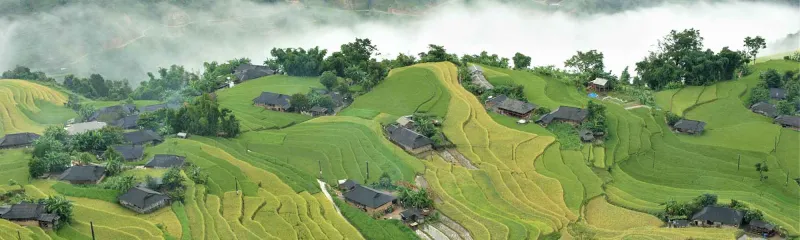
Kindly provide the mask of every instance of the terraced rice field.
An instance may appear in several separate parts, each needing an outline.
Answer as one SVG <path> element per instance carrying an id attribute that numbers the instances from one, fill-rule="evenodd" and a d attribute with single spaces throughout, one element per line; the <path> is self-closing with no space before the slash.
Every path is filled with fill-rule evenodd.
<path id="1" fill-rule="evenodd" d="M 324 88 L 319 82 L 318 78 L 300 77 L 295 77 L 280 75 L 260 78 L 248 81 L 237 85 L 233 88 L 228 88 L 220 90 L 216 92 L 220 106 L 231 109 L 235 114 L 241 125 L 242 131 L 250 131 L 285 127 L 294 124 L 309 120 L 309 116 L 293 113 L 277 112 L 254 106 L 252 100 L 260 95 L 264 91 L 291 95 L 297 93 L 307 93 L 313 88 Z"/>
<path id="2" fill-rule="evenodd" d="M 67 100 L 67 96 L 61 92 L 39 84 L 29 81 L 0 79 L 0 134 L 4 134 L 22 132 L 35 132 L 39 133 L 43 131 L 47 124 L 62 123 L 76 115 L 68 109 L 63 108 L 70 111 L 63 111 L 57 106 L 62 106 Z"/>
<path id="3" fill-rule="evenodd" d="M 475 97 L 460 86 L 456 77 L 456 69 L 451 63 L 429 63 L 414 66 L 432 70 L 452 95 L 443 131 L 459 150 L 477 166 L 480 170 L 468 170 L 460 166 L 454 166 L 438 158 L 425 163 L 429 166 L 425 175 L 431 187 L 444 202 L 437 206 L 446 215 L 467 228 L 474 239 L 514 239 L 533 238 L 556 231 L 577 218 L 577 214 L 569 209 L 564 200 L 564 193 L 560 184 L 555 179 L 547 177 L 535 171 L 534 160 L 541 155 L 547 146 L 553 143 L 554 138 L 549 136 L 541 136 L 508 128 L 493 121 Z"/>
<path id="4" fill-rule="evenodd" d="M 451 98 L 450 94 L 436 78 L 433 72 L 429 69 L 412 66 L 392 70 L 387 78 L 380 84 L 374 87 L 370 92 L 359 97 L 355 100 L 349 108 L 358 109 L 368 109 L 392 115 L 397 117 L 412 114 L 415 112 L 425 112 L 439 116 L 444 116 L 448 110 L 447 106 Z"/>

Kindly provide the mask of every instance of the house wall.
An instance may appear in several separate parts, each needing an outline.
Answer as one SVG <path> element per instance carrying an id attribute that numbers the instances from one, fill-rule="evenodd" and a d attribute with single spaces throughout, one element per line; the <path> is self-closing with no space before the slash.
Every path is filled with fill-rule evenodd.
<path id="1" fill-rule="evenodd" d="M 153 211 L 161 208 L 165 206 L 168 202 L 168 200 L 163 200 L 157 203 L 152 205 L 145 208 L 140 208 L 132 204 L 125 201 L 120 200 L 120 204 L 136 212 L 144 214 L 149 213 Z"/>
<path id="2" fill-rule="evenodd" d="M 284 112 L 287 109 L 283 109 L 285 108 L 279 106 L 266 104 L 257 103 L 253 105 L 257 106 L 262 107 L 269 110 Z"/>
<path id="3" fill-rule="evenodd" d="M 95 181 L 68 181 L 70 184 L 77 185 L 97 184 L 101 182 L 104 178 L 106 176 L 102 176 L 99 180 Z"/>
<path id="4" fill-rule="evenodd" d="M 518 118 L 523 119 L 529 119 L 532 112 L 532 111 L 525 114 L 520 114 L 515 112 L 502 109 L 497 109 L 497 112 L 501 114 Z"/>
<path id="5" fill-rule="evenodd" d="M 371 208 L 367 207 L 365 208 L 367 212 L 371 215 L 377 212 L 380 213 L 382 213 L 386 211 L 389 207 L 390 206 L 392 206 L 392 202 L 389 202 L 376 208 Z"/>
<path id="6" fill-rule="evenodd" d="M 422 147 L 414 149 L 404 147 L 405 150 L 413 154 L 417 154 L 428 151 L 432 150 L 432 145 L 427 145 Z"/>

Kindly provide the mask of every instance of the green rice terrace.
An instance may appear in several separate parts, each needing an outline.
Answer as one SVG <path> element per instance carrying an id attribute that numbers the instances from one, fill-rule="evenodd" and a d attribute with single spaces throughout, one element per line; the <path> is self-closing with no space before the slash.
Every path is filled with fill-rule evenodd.
<path id="1" fill-rule="evenodd" d="M 583 143 L 572 128 L 556 124 L 544 126 L 492 111 L 459 81 L 457 65 L 449 62 L 429 62 L 393 69 L 384 80 L 338 112 L 321 116 L 271 110 L 253 105 L 253 99 L 264 91 L 290 95 L 324 88 L 318 77 L 266 76 L 214 92 L 219 105 L 236 114 L 242 133 L 233 138 L 193 135 L 187 137 L 163 136 L 163 141 L 145 145 L 141 158 L 126 165 L 141 165 L 160 154 L 178 155 L 208 177 L 201 182 L 190 180 L 195 174 L 186 167 L 178 176 L 186 184 L 181 201 L 174 200 L 150 213 L 138 213 L 121 204 L 126 192 L 98 187 L 127 175 L 140 181 L 169 175 L 167 169 L 136 167 L 116 176 L 97 180 L 98 186 L 74 185 L 55 179 L 32 178 L 30 174 L 31 148 L 0 149 L 0 175 L 10 180 L 0 188 L 4 201 L 20 191 L 30 199 L 64 196 L 73 203 L 71 222 L 56 230 L 0 219 L 0 239 L 93 239 L 146 239 L 597 239 L 735 239 L 745 231 L 734 227 L 699 227 L 673 228 L 673 223 L 664 221 L 665 204 L 690 202 L 704 194 L 715 194 L 720 205 L 739 204 L 761 211 L 764 221 L 777 225 L 790 236 L 800 236 L 800 179 L 800 131 L 774 124 L 771 118 L 752 112 L 744 103 L 760 80 L 759 73 L 768 69 L 799 71 L 797 62 L 770 59 L 750 66 L 752 73 L 734 80 L 653 92 L 654 106 L 624 104 L 589 97 L 583 88 L 542 73 L 481 65 L 487 80 L 495 86 L 522 86 L 527 101 L 554 111 L 561 106 L 587 108 L 590 101 L 604 106 L 608 130 L 602 143 Z M 0 134 L 31 132 L 42 135 L 48 126 L 56 126 L 78 115 L 64 105 L 70 92 L 29 81 L 0 79 Z M 380 213 L 353 203 L 347 189 L 340 189 L 343 179 L 398 194 L 406 187 L 427 190 L 435 215 L 419 225 L 400 219 L 400 204 Z M 405 147 L 384 126 L 403 116 L 422 113 L 440 120 L 435 127 L 447 140 L 447 144 L 420 154 Z M 703 134 L 693 135 L 676 132 L 667 121 L 667 112 L 706 123 Z M 113 106 L 116 102 L 95 101 L 97 107 Z M 769 171 L 756 171 L 755 164 L 768 164 Z M 154 104 L 158 101 L 136 101 L 138 107 Z M 391 187 L 382 186 L 388 178 Z"/>

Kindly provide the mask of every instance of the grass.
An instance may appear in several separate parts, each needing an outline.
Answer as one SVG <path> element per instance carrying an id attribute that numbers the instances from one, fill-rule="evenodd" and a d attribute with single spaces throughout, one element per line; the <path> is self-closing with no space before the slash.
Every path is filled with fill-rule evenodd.
<path id="1" fill-rule="evenodd" d="M 415 112 L 426 112 L 438 116 L 444 116 L 448 110 L 447 106 L 450 100 L 450 95 L 436 79 L 433 72 L 429 69 L 412 66 L 392 70 L 387 78 L 380 84 L 376 86 L 369 92 L 357 98 L 348 108 L 361 109 L 367 109 L 385 113 L 396 116 L 401 116 L 413 114 Z M 353 110 L 350 116 L 369 116 L 361 112 L 365 110 Z"/>
<path id="2" fill-rule="evenodd" d="M 51 186 L 55 191 L 66 196 L 86 198 L 102 200 L 108 202 L 116 203 L 119 194 L 116 190 L 102 189 L 92 186 L 88 186 L 84 187 L 73 185 L 66 183 L 62 182 L 58 182 Z"/>
<path id="3" fill-rule="evenodd" d="M 11 178 L 21 185 L 29 184 L 28 160 L 32 157 L 22 149 L 7 149 L 5 150 L 0 150 L 0 176 L 3 176 L 1 184 L 4 185 L 0 189 L 6 186 L 8 182 Z"/>
<path id="4" fill-rule="evenodd" d="M 216 92 L 220 106 L 231 109 L 240 121 L 242 131 L 250 131 L 285 127 L 308 120 L 310 117 L 305 115 L 294 113 L 280 112 L 268 110 L 253 105 L 252 100 L 260 95 L 264 91 L 291 95 L 297 93 L 307 93 L 313 88 L 324 88 L 319 82 L 318 78 L 302 77 L 294 77 L 282 75 L 275 75 L 251 80 L 235 86 L 234 88 L 223 89 Z"/>
<path id="5" fill-rule="evenodd" d="M 586 206 L 586 221 L 591 225 L 600 228 L 611 230 L 623 231 L 639 227 L 659 227 L 664 223 L 655 216 L 622 208 L 610 204 L 602 197 L 591 199 Z"/>
<path id="6" fill-rule="evenodd" d="M 355 108 L 351 106 L 351 107 L 346 108 L 339 112 L 337 115 L 342 116 L 352 116 L 361 118 L 369 120 L 373 119 L 380 114 L 380 112 L 376 110 L 368 109 L 363 109 Z"/>
<path id="7" fill-rule="evenodd" d="M 413 231 L 398 220 L 376 220 L 371 217 L 362 211 L 351 206 L 338 199 L 333 199 L 341 210 L 343 215 L 368 239 L 420 239 Z"/>
<path id="8" fill-rule="evenodd" d="M 61 92 L 39 84 L 30 81 L 18 80 L 10 80 L 4 79 L 0 81 L 0 133 L 4 134 L 22 132 L 32 132 L 41 133 L 47 125 L 57 122 L 68 115 L 62 110 L 53 110 L 63 105 L 67 100 L 67 96 Z M 41 105 L 41 108 L 37 105 L 46 102 L 50 104 Z"/>

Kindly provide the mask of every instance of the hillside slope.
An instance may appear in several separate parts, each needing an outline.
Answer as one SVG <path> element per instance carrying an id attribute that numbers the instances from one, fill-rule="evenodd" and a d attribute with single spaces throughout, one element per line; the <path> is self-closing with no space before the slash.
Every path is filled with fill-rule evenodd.
<path id="1" fill-rule="evenodd" d="M 67 100 L 67 95 L 63 93 L 48 87 L 31 81 L 0 79 L 0 134 L 4 134 L 22 132 L 34 132 L 39 133 L 43 131 L 46 125 L 53 124 L 61 124 L 70 118 L 75 117 L 75 113 L 71 110 L 63 107 Z"/>

